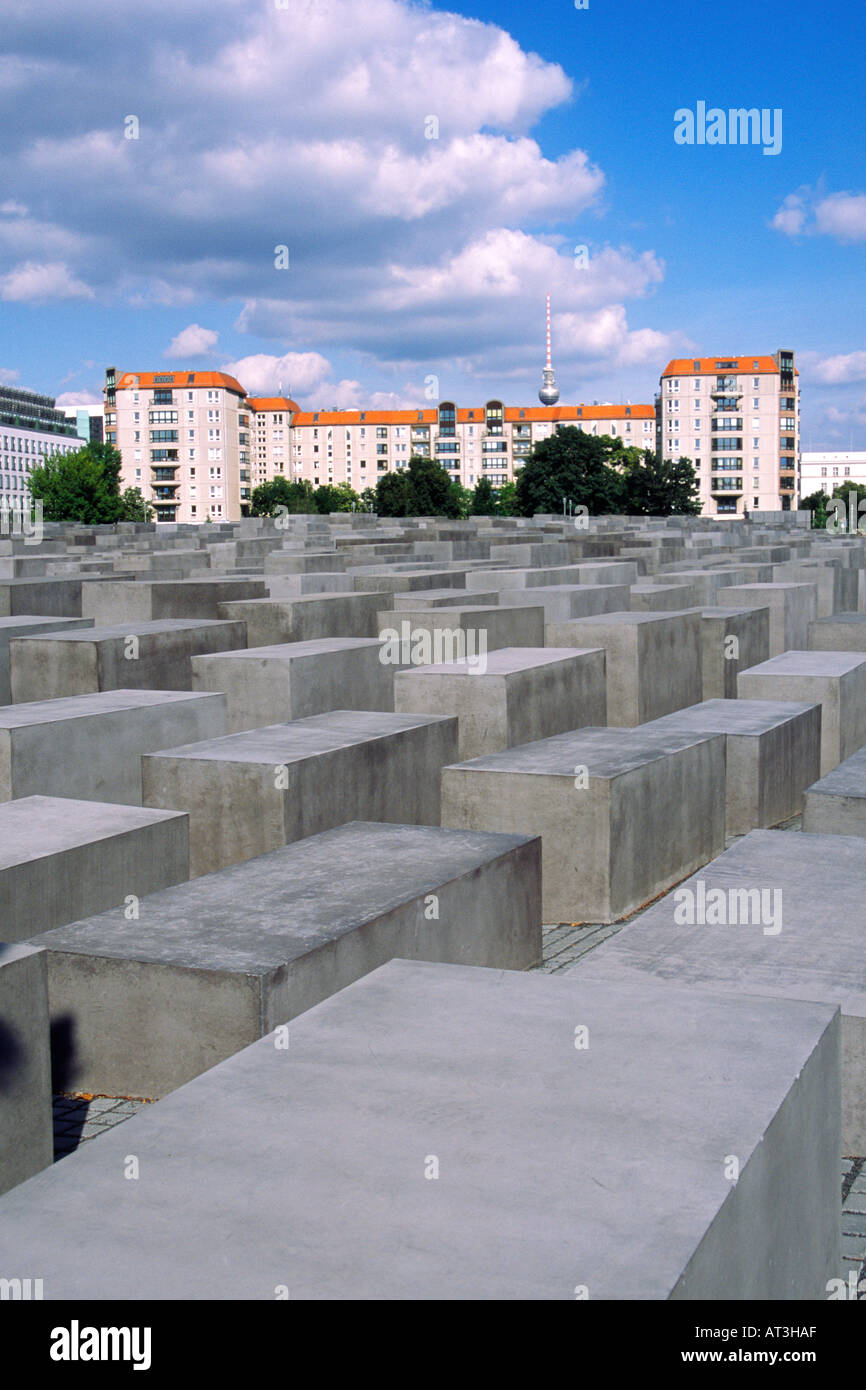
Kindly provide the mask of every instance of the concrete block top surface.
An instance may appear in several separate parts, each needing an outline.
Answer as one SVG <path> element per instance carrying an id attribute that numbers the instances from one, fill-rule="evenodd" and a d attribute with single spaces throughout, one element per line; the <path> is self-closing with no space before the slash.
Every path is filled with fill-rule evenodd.
<path id="1" fill-rule="evenodd" d="M 866 798 L 866 747 L 863 747 L 839 764 L 831 771 L 807 789 L 808 795 L 815 794 L 859 799 Z"/>
<path id="2" fill-rule="evenodd" d="M 285 1053 L 267 1036 L 3 1197 L 0 1256 L 5 1269 L 45 1270 L 45 1298 L 271 1299 L 282 1282 L 296 1299 L 573 1300 L 578 1282 L 596 1299 L 667 1299 L 731 1195 L 722 1157 L 734 1150 L 745 1168 L 836 1014 L 824 1005 L 695 996 L 671 986 L 660 1009 L 653 981 L 587 985 L 579 972 L 562 977 L 394 960 L 295 1019 Z M 131 1151 L 154 1180 L 124 1183 L 116 1177 Z M 423 1164 L 431 1149 L 441 1154 L 443 1181 L 426 1183 Z M 578 1053 L 572 1044 L 576 1019 L 588 1028 L 593 1046 Z M 94 1223 L 94 1194 L 115 1192 Z"/>
<path id="3" fill-rule="evenodd" d="M 589 779 L 614 777 L 718 736 L 697 731 L 684 733 L 645 725 L 632 728 L 585 727 L 453 765 L 444 771 L 464 771 L 495 772 L 561 776 L 574 779 L 576 766 L 587 766 Z"/>
<path id="4" fill-rule="evenodd" d="M 823 627 L 832 627 L 840 624 L 849 625 L 854 628 L 863 626 L 866 622 L 866 613 L 842 611 L 827 617 L 811 620 L 810 627 L 820 630 Z"/>
<path id="5" fill-rule="evenodd" d="M 50 950 L 262 975 L 365 923 L 465 875 L 534 840 L 534 836 L 365 822 L 352 822 L 191 881 L 148 895 L 138 921 L 126 921 L 122 906 L 44 933 L 31 940 Z"/>
<path id="6" fill-rule="evenodd" d="M 143 755 L 150 758 L 169 757 L 175 759 L 245 763 L 281 764 L 296 762 L 340 749 L 424 727 L 456 722 L 456 717 L 339 709 L 281 724 L 275 724 Z"/>
<path id="7" fill-rule="evenodd" d="M 231 621 L 221 619 L 203 619 L 168 619 L 141 621 L 133 620 L 126 624 L 92 626 L 83 629 L 67 631 L 62 630 L 30 635 L 20 640 L 66 642 L 71 641 L 94 642 L 121 639 L 129 636 L 160 635 L 211 628 L 228 629 L 232 627 Z"/>
<path id="8" fill-rule="evenodd" d="M 663 623 L 687 614 L 699 612 L 695 607 L 673 610 L 666 610 L 658 612 L 648 612 L 629 610 L 624 610 L 592 615 L 573 620 L 571 620 L 582 625 L 603 627 L 607 625 L 626 626 Z"/>
<path id="9" fill-rule="evenodd" d="M 0 707 L 0 729 L 10 729 L 43 723 L 110 714 L 133 709 L 163 707 L 176 703 L 224 698 L 212 692 L 158 691 L 127 689 L 105 691 Z"/>
<path id="10" fill-rule="evenodd" d="M 194 658 L 198 670 L 198 662 L 211 662 L 234 658 L 255 662 L 265 660 L 284 661 L 299 658 L 330 654 L 365 648 L 382 646 L 382 638 L 331 637 L 287 643 L 266 645 L 198 656 Z"/>
<path id="11" fill-rule="evenodd" d="M 0 871 L 15 865 L 60 853 L 98 839 L 107 838 L 157 823 L 185 818 L 187 814 L 128 805 L 35 795 L 0 804 Z"/>
<path id="12" fill-rule="evenodd" d="M 590 652 L 603 653 L 603 648 L 505 647 L 486 654 L 484 670 L 480 672 L 476 661 L 465 660 L 449 663 L 413 667 L 407 671 L 397 673 L 398 680 L 405 676 L 426 675 L 481 676 L 485 675 L 502 676 L 536 668 L 541 666 L 572 662 Z"/>
<path id="13" fill-rule="evenodd" d="M 734 699 L 715 698 L 680 710 L 659 718 L 642 727 L 678 729 L 691 729 L 742 735 L 758 735 L 811 710 L 820 708 L 819 704 L 799 701 Z"/>
<path id="14" fill-rule="evenodd" d="M 702 616 L 708 618 L 719 618 L 723 619 L 731 617 L 753 617 L 755 613 L 765 612 L 769 615 L 769 607 L 764 608 L 716 606 L 701 607 Z"/>
<path id="15" fill-rule="evenodd" d="M 818 677 L 841 676 L 866 664 L 866 653 L 791 649 L 749 668 L 739 675 L 794 675 L 800 677 L 814 676 Z"/>
<path id="16" fill-rule="evenodd" d="M 592 976 L 638 970 L 681 984 L 735 992 L 838 1003 L 846 1014 L 866 1017 L 866 956 L 864 952 L 863 837 L 755 829 L 600 946 L 580 967 Z M 686 892 L 695 906 L 695 919 L 708 915 L 705 896 L 717 888 L 723 891 L 725 922 L 680 924 L 689 903 L 681 895 Z M 731 893 L 767 893 L 767 922 L 733 922 L 731 918 L 745 913 Z M 769 921 L 778 905 L 778 922 Z"/>

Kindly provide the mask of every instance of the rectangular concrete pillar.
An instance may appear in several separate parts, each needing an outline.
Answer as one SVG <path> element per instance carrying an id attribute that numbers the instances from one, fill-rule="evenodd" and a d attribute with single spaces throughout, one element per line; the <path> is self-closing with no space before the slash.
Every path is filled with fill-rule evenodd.
<path id="1" fill-rule="evenodd" d="M 541 957 L 540 843 L 531 837 L 482 834 L 429 827 L 354 822 L 146 899 L 133 922 L 119 908 L 38 937 L 46 949 L 52 1017 L 68 1019 L 74 1055 L 67 1055 L 59 1039 L 55 1066 L 68 1070 L 77 1091 L 160 1097 L 397 955 L 417 959 L 492 965 L 503 971 L 526 969 Z"/>
<path id="2" fill-rule="evenodd" d="M 549 626 L 547 638 L 560 646 L 572 645 L 584 648 L 605 647 L 608 693 L 608 722 L 611 726 L 633 727 L 699 701 L 702 691 L 701 643 L 701 619 L 699 609 L 685 612 L 659 613 L 617 612 Z"/>
<path id="3" fill-rule="evenodd" d="M 0 1193 L 4 1193 L 50 1165 L 53 1160 L 53 1134 L 48 990 L 45 952 L 26 945 L 0 945 L 0 1129 Z M 5 1252 L 0 1262 L 6 1278 L 32 1277 L 39 1274 L 11 1258 L 11 1252 Z"/>
<path id="4" fill-rule="evenodd" d="M 54 796 L 137 805 L 141 802 L 140 754 L 181 741 L 222 736 L 226 725 L 226 701 L 222 694 L 122 690 L 0 707 L 0 802 L 33 795 Z"/>
<path id="5" fill-rule="evenodd" d="M 703 699 L 737 699 L 737 678 L 740 672 L 769 659 L 769 608 L 740 608 L 708 607 L 701 610 L 702 678 Z"/>
<path id="6" fill-rule="evenodd" d="M 442 766 L 457 759 L 457 718 L 342 710 L 182 746 L 168 747 L 141 760 L 144 805 L 189 811 L 191 876 L 208 873 L 355 819 L 439 825 L 439 777 Z"/>
<path id="7" fill-rule="evenodd" d="M 366 593 L 343 592 L 309 594 L 283 599 L 261 599 L 250 601 L 220 603 L 218 615 L 226 619 L 245 621 L 247 629 L 247 643 L 249 647 L 267 646 L 336 637 L 372 638 L 378 636 L 378 611 L 383 608 L 388 596 L 380 592 Z"/>
<path id="8" fill-rule="evenodd" d="M 203 577 L 194 579 L 178 580 L 94 581 L 86 584 L 82 600 L 83 616 L 91 617 L 99 627 L 139 621 L 144 622 L 181 618 L 214 619 L 223 616 L 218 610 L 220 603 L 263 598 L 267 592 L 263 580 L 248 578 Z"/>
<path id="9" fill-rule="evenodd" d="M 814 584 L 772 582 L 729 586 L 724 593 L 724 603 L 733 607 L 768 607 L 770 611 L 770 656 L 776 656 L 788 650 L 806 648 L 809 623 L 817 617 L 817 590 Z"/>
<path id="10" fill-rule="evenodd" d="M 484 607 L 471 605 L 432 609 L 422 608 L 380 612 L 378 616 L 378 635 L 387 642 L 389 649 L 401 664 L 441 664 L 460 659 L 465 655 L 474 657 L 506 647 L 542 647 L 545 643 L 544 610 L 541 606 L 519 607 Z"/>
<path id="11" fill-rule="evenodd" d="M 866 653 L 789 651 L 740 674 L 738 678 L 739 698 L 766 700 L 796 700 L 820 703 L 822 708 L 821 776 L 824 775 L 866 743 Z"/>
<path id="12" fill-rule="evenodd" d="M 782 700 L 713 699 L 677 712 L 642 727 L 686 733 L 723 734 L 726 739 L 726 835 L 744 834 L 753 829 L 774 826 L 798 814 L 803 808 L 805 790 L 813 782 L 820 767 L 821 735 L 821 705 Z"/>
<path id="13" fill-rule="evenodd" d="M 866 613 L 854 612 L 842 612 L 831 616 L 810 622 L 808 630 L 808 649 L 813 650 L 859 652 L 866 653 Z"/>
<path id="14" fill-rule="evenodd" d="M 442 824 L 466 828 L 515 833 L 516 826 L 542 836 L 545 921 L 550 922 L 611 922 L 630 913 L 725 847 L 725 737 L 675 733 L 653 729 L 586 728 L 444 768 L 442 776 Z"/>
<path id="15" fill-rule="evenodd" d="M 725 995 L 733 1000 L 759 996 L 790 1000 L 811 1000 L 842 1006 L 842 1154 L 857 1155 L 866 1152 L 866 958 L 863 951 L 862 838 L 786 831 L 755 830 L 589 954 L 579 967 L 586 979 L 655 976 L 694 991 Z M 815 1141 L 814 1132 L 800 1135 L 807 1145 Z"/>
<path id="16" fill-rule="evenodd" d="M 12 693 L 10 675 L 10 654 L 9 645 L 10 639 L 61 630 L 66 631 L 93 627 L 92 619 L 74 618 L 55 618 L 30 616 L 26 616 L 0 618 L 0 706 L 12 703 Z"/>
<path id="17" fill-rule="evenodd" d="M 55 633 L 16 637 L 10 644 L 12 699 L 18 703 L 115 689 L 184 690 L 192 689 L 192 658 L 199 654 L 228 651 L 246 647 L 246 628 L 242 622 L 179 619 L 96 628 L 80 633 Z"/>
<path id="18" fill-rule="evenodd" d="M 293 1300 L 457 1301 L 691 1300 L 821 1300 L 839 1269 L 838 1013 L 819 1003 L 703 996 L 648 982 L 590 985 L 576 972 L 565 979 L 396 959 L 292 1022 L 285 1050 L 269 1035 L 127 1122 L 0 1202 L 0 1263 L 46 1270 L 45 1299 L 150 1299 Z M 117 1179 L 129 1152 L 145 1155 L 138 1183 Z M 576 1052 L 577 1028 L 591 1041 Z"/>
<path id="19" fill-rule="evenodd" d="M 803 818 L 803 830 L 812 833 L 866 837 L 866 747 L 847 758 L 820 780 L 816 780 L 807 790 Z"/>
<path id="20" fill-rule="evenodd" d="M 545 614 L 546 644 L 553 646 L 558 644 L 551 639 L 548 629 L 551 625 L 603 613 L 629 610 L 629 586 L 608 584 L 569 584 L 565 585 L 535 586 L 509 590 L 505 589 L 500 592 L 499 601 L 502 606 L 542 606 Z"/>
<path id="21" fill-rule="evenodd" d="M 39 796 L 31 796 L 0 804 L 0 927 L 7 942 L 18 942 L 75 919 L 121 904 L 131 907 L 141 896 L 189 879 L 189 839 L 186 814 L 151 810 L 117 804 Z"/>
<path id="22" fill-rule="evenodd" d="M 292 721 L 335 709 L 394 711 L 394 666 L 381 662 L 382 644 L 378 639 L 333 638 L 257 647 L 231 653 L 193 658 L 193 689 L 225 692 L 228 704 L 228 733 Z"/>
<path id="23" fill-rule="evenodd" d="M 604 651 L 516 647 L 494 650 L 480 670 L 464 662 L 417 667 L 397 673 L 394 688 L 396 710 L 406 713 L 457 715 L 459 722 L 458 758 L 465 760 L 587 725 L 604 725 L 606 717 L 606 695 Z"/>

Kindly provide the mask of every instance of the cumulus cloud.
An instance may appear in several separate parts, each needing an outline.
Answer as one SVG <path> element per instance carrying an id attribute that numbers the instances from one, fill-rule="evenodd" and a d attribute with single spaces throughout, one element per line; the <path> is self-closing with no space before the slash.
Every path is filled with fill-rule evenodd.
<path id="1" fill-rule="evenodd" d="M 5 385 L 12 385 L 18 382 L 20 375 L 19 369 L 0 368 L 0 384 Z"/>
<path id="2" fill-rule="evenodd" d="M 399 0 L 293 0 L 289 7 L 234 0 L 138 0 L 134 12 L 96 0 L 55 0 L 5 0 L 0 116 L 8 133 L 0 159 L 2 186 L 16 195 L 0 220 L 0 294 L 43 299 L 93 295 L 135 306 L 242 302 L 237 329 L 272 339 L 276 364 L 283 346 L 359 353 L 366 372 L 393 368 L 399 380 L 424 380 L 415 367 L 484 355 L 492 369 L 506 371 L 537 357 L 545 291 L 553 293 L 560 352 L 615 365 L 644 362 L 667 338 L 629 325 L 626 302 L 650 296 L 665 272 L 652 252 L 594 245 L 589 264 L 577 271 L 562 229 L 585 223 L 583 241 L 603 213 L 604 173 L 583 148 L 547 157 L 532 130 L 548 112 L 577 98 L 578 89 L 560 66 L 526 50 L 498 26 Z M 172 342 L 165 356 L 199 357 L 217 347 L 196 324 Z M 299 367 L 302 391 L 329 389 L 348 400 L 356 383 L 325 370 L 309 385 Z M 101 98 L 96 115 L 87 79 L 98 54 Z M 289 269 L 279 269 L 274 248 L 289 247 Z M 261 355 L 244 359 L 253 375 L 265 371 Z M 29 121 L 15 120 L 25 102 Z"/>
<path id="3" fill-rule="evenodd" d="M 820 187 L 814 190 L 805 188 L 787 196 L 771 221 L 771 226 L 788 236 L 809 235 L 826 235 L 846 244 L 866 240 L 866 194 L 847 192 L 826 193 Z"/>
<path id="4" fill-rule="evenodd" d="M 866 351 L 861 350 L 833 356 L 816 360 L 811 367 L 811 374 L 820 382 L 831 385 L 841 385 L 866 380 Z"/>
<path id="5" fill-rule="evenodd" d="M 82 298 L 93 298 L 93 289 L 74 275 L 64 263 L 40 263 L 29 261 L 19 265 L 0 278 L 0 299 L 11 302 L 34 302 Z"/>
<path id="6" fill-rule="evenodd" d="M 193 322 L 175 336 L 163 354 L 165 358 L 186 359 L 211 355 L 217 347 L 220 335 L 217 331 L 205 328 Z"/>
<path id="7" fill-rule="evenodd" d="M 101 394 L 94 391 L 83 390 L 63 393 L 57 396 L 56 401 L 58 408 L 98 405 L 103 405 L 103 398 Z"/>

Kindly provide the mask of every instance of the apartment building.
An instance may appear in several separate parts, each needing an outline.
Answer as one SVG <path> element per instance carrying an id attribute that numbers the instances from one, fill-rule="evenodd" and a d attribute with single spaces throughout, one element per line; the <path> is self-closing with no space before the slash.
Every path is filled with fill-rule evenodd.
<path id="1" fill-rule="evenodd" d="M 800 406 L 798 373 L 791 350 L 780 350 L 772 355 L 671 360 L 662 375 L 657 403 L 660 453 L 666 458 L 689 457 L 698 474 L 702 511 L 706 515 L 742 515 L 745 510 L 789 510 L 797 506 L 800 450 Z"/>
<path id="2" fill-rule="evenodd" d="M 460 407 L 448 400 L 434 408 L 396 411 L 302 411 L 288 398 L 253 399 L 249 402 L 255 423 L 253 469 L 254 486 L 279 474 L 295 479 L 307 479 L 314 486 L 347 482 L 358 492 L 375 485 L 386 472 L 404 468 L 415 453 L 434 458 L 460 483 L 470 489 L 484 476 L 496 487 L 512 479 L 531 451 L 533 445 L 568 424 L 598 436 L 622 437 L 624 444 L 655 450 L 655 413 L 653 405 L 595 405 L 513 408 L 493 399 L 481 407 Z"/>
<path id="3" fill-rule="evenodd" d="M 836 487 L 849 483 L 866 485 L 866 452 L 845 451 L 839 452 L 819 452 L 808 451 L 801 454 L 800 483 L 800 497 L 807 497 L 820 490 L 831 496 Z"/>
<path id="4" fill-rule="evenodd" d="M 86 439 L 78 437 L 76 425 L 68 420 L 62 410 L 56 408 L 55 398 L 20 389 L 0 386 L 0 510 L 7 512 L 11 509 L 19 511 L 31 503 L 27 481 L 30 470 L 54 454 L 75 451 L 85 447 Z"/>
<path id="5" fill-rule="evenodd" d="M 107 368 L 105 389 L 105 440 L 121 450 L 123 487 L 139 487 L 154 509 L 156 521 L 194 522 L 236 520 L 250 508 L 250 410 L 243 387 L 231 376 L 218 372 L 124 373 L 118 376 L 115 368 Z"/>

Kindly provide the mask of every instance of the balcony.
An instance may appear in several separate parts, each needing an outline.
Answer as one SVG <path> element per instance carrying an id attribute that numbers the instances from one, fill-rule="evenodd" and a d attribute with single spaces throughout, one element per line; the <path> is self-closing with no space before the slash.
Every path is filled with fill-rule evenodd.
<path id="1" fill-rule="evenodd" d="M 713 478 L 711 484 L 711 493 L 715 495 L 720 493 L 724 494 L 729 493 L 733 493 L 739 496 L 744 491 L 742 482 L 742 478 Z"/>

